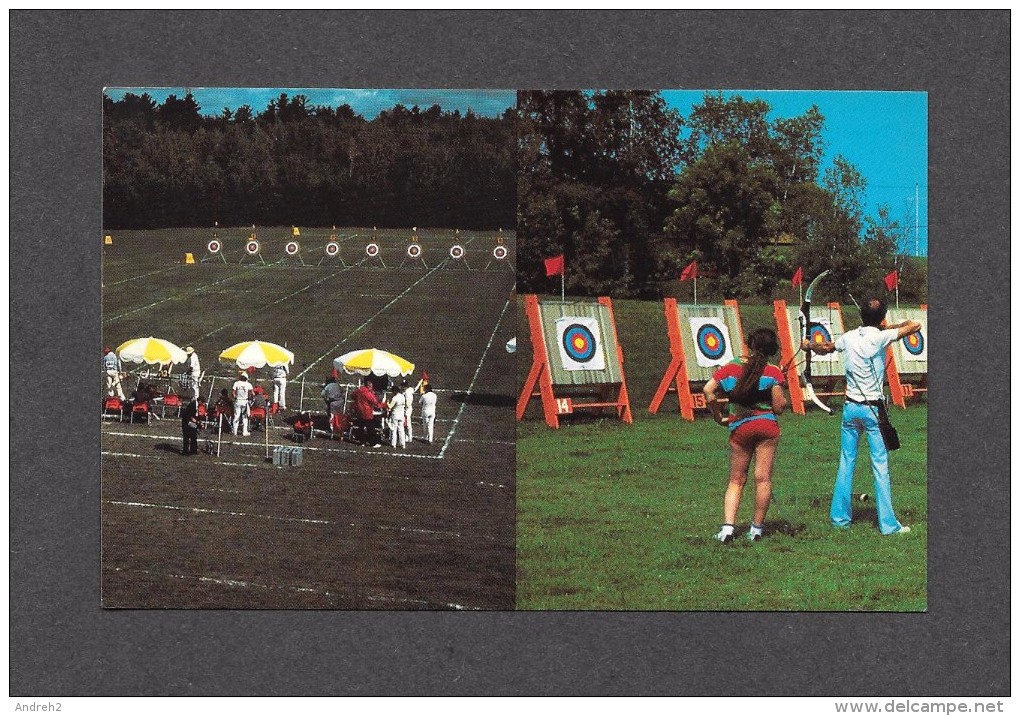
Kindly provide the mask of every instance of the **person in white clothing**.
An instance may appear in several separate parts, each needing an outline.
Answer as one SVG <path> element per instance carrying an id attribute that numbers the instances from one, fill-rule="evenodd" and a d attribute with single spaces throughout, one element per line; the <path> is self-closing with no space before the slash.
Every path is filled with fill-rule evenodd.
<path id="1" fill-rule="evenodd" d="M 200 389 L 201 369 L 199 359 L 195 350 L 192 346 L 187 346 L 185 350 L 187 357 L 185 365 L 188 386 L 192 392 L 191 399 L 197 399 L 200 394 Z"/>
<path id="2" fill-rule="evenodd" d="M 276 404 L 281 411 L 286 409 L 286 402 L 285 393 L 289 369 L 285 363 L 284 365 L 274 367 L 272 372 L 273 386 L 273 395 L 272 402 Z"/>
<path id="3" fill-rule="evenodd" d="M 413 441 L 413 435 L 412 420 L 414 396 L 414 388 L 410 387 L 406 380 L 401 382 L 401 391 L 404 397 L 405 411 L 404 428 L 406 443 L 410 445 Z"/>
<path id="4" fill-rule="evenodd" d="M 406 415 L 406 406 L 405 397 L 403 392 L 397 391 L 388 404 L 389 412 L 391 447 L 396 448 L 398 444 L 402 450 L 406 447 L 404 423 Z"/>
<path id="5" fill-rule="evenodd" d="M 248 381 L 246 373 L 242 372 L 236 382 L 232 385 L 234 404 L 234 410 L 232 426 L 232 431 L 234 435 L 238 435 L 238 431 L 239 423 L 242 427 L 244 436 L 249 436 L 249 403 L 253 390 L 251 383 Z"/>
<path id="6" fill-rule="evenodd" d="M 437 397 L 430 383 L 425 383 L 423 387 L 424 391 L 420 399 L 420 403 L 423 425 L 425 429 L 428 443 L 433 443 L 434 425 L 436 414 L 436 409 Z"/>
<path id="7" fill-rule="evenodd" d="M 126 400 L 121 383 L 122 373 L 122 362 L 112 348 L 105 347 L 102 361 L 106 379 L 107 396 L 112 398 L 115 394 L 122 401 Z"/>

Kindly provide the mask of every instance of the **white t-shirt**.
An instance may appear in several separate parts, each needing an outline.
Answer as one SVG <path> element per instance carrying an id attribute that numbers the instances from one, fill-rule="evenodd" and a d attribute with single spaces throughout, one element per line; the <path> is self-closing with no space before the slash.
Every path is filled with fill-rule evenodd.
<path id="1" fill-rule="evenodd" d="M 898 329 L 888 329 L 882 330 L 869 326 L 863 326 L 845 333 L 835 342 L 835 347 L 843 356 L 847 384 L 846 393 L 848 398 L 861 402 L 879 400 L 884 398 L 885 349 L 898 338 Z"/>
<path id="2" fill-rule="evenodd" d="M 414 388 L 409 387 L 403 391 L 404 402 L 407 416 L 410 418 L 413 412 Z"/>
<path id="3" fill-rule="evenodd" d="M 397 392 L 389 403 L 391 420 L 402 421 L 405 416 L 405 399 L 403 393 Z"/>
<path id="4" fill-rule="evenodd" d="M 435 392 L 430 391 L 421 395 L 420 404 L 423 416 L 435 416 L 436 410 L 437 396 Z"/>
<path id="5" fill-rule="evenodd" d="M 288 374 L 288 369 L 286 365 L 276 366 L 273 369 L 272 375 L 274 379 L 286 378 Z"/>
<path id="6" fill-rule="evenodd" d="M 189 372 L 196 375 L 201 373 L 199 359 L 196 352 L 195 354 L 194 352 L 189 355 L 187 364 Z"/>
<path id="7" fill-rule="evenodd" d="M 237 380 L 232 386 L 235 403 L 248 403 L 253 387 L 247 380 Z"/>

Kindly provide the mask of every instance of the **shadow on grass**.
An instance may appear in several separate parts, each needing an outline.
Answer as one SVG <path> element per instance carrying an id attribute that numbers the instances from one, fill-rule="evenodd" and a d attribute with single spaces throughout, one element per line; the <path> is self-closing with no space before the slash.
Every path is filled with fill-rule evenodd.
<path id="1" fill-rule="evenodd" d="M 155 451 L 166 452 L 181 455 L 183 450 L 182 446 L 175 443 L 157 443 L 154 447 Z"/>
<path id="2" fill-rule="evenodd" d="M 764 527 L 766 535 L 771 534 L 780 534 L 795 537 L 807 529 L 807 525 L 802 523 L 795 524 L 787 520 L 770 520 L 766 519 Z"/>

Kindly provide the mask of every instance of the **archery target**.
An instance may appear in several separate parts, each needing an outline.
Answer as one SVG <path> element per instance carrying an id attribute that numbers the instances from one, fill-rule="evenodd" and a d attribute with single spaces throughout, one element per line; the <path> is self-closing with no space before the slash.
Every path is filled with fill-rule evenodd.
<path id="1" fill-rule="evenodd" d="M 252 239 L 246 243 L 245 250 L 248 255 L 254 255 L 258 254 L 260 250 L 260 246 L 257 240 Z"/>
<path id="2" fill-rule="evenodd" d="M 296 255 L 299 251 L 299 246 L 298 242 L 294 241 L 289 241 L 285 246 L 285 253 L 290 256 Z"/>
<path id="3" fill-rule="evenodd" d="M 807 337 L 811 345 L 819 345 L 823 343 L 833 342 L 833 332 L 831 320 L 822 316 L 818 318 L 812 318 Z M 812 353 L 811 358 L 811 362 L 831 362 L 837 359 L 837 352 L 826 354 Z"/>
<path id="4" fill-rule="evenodd" d="M 325 248 L 325 254 L 330 257 L 334 257 L 338 255 L 340 251 L 340 246 L 338 242 L 334 241 L 330 241 Z"/>
<path id="5" fill-rule="evenodd" d="M 695 355 L 699 366 L 706 367 L 725 365 L 733 360 L 733 355 L 728 326 L 722 319 L 711 317 L 691 317 L 689 320 L 695 348 Z"/>
<path id="6" fill-rule="evenodd" d="M 450 249 L 449 254 L 451 259 L 457 260 L 463 258 L 464 254 L 464 248 L 460 245 L 453 245 Z"/>
<path id="7" fill-rule="evenodd" d="M 218 254 L 222 247 L 220 241 L 215 239 L 210 241 L 207 245 L 207 249 L 210 254 Z"/>
<path id="8" fill-rule="evenodd" d="M 502 245 L 497 245 L 493 250 L 492 255 L 495 260 L 502 260 L 506 258 L 508 254 L 506 247 Z"/>
<path id="9" fill-rule="evenodd" d="M 416 259 L 420 257 L 422 253 L 422 249 L 419 243 L 413 243 L 408 246 L 407 251 L 407 255 L 409 258 Z"/>
<path id="10" fill-rule="evenodd" d="M 378 244 L 374 243 L 370 243 L 366 245 L 365 250 L 366 256 L 370 257 L 375 257 L 379 255 L 380 249 Z"/>
<path id="11" fill-rule="evenodd" d="M 605 370 L 606 364 L 601 345 L 601 336 L 598 323 L 594 318 L 576 317 L 561 317 L 555 323 L 558 349 L 564 369 L 569 371 L 588 370 Z"/>
<path id="12" fill-rule="evenodd" d="M 922 324 L 922 329 L 917 333 L 907 336 L 902 339 L 903 357 L 905 361 L 923 362 L 927 360 L 927 351 L 926 330 Z"/>

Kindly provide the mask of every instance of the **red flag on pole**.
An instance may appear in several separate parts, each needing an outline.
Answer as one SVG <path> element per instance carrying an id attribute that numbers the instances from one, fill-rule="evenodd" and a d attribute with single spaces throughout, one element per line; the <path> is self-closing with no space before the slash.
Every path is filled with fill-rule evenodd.
<path id="1" fill-rule="evenodd" d="M 684 281 L 698 278 L 698 267 L 696 261 L 693 261 L 683 269 L 680 277 L 680 281 Z"/>
<path id="2" fill-rule="evenodd" d="M 547 277 L 564 274 L 564 255 L 562 254 L 555 257 L 544 259 L 545 270 Z"/>
<path id="3" fill-rule="evenodd" d="M 803 282 L 803 272 L 802 267 L 798 267 L 793 275 L 792 280 L 792 286 L 801 286 Z"/>
<path id="4" fill-rule="evenodd" d="M 898 272 L 894 270 L 884 277 L 885 285 L 888 291 L 894 291 L 898 286 Z"/>

